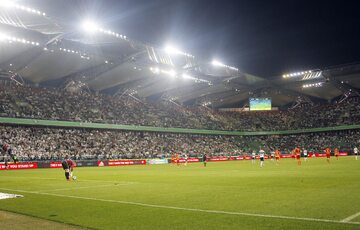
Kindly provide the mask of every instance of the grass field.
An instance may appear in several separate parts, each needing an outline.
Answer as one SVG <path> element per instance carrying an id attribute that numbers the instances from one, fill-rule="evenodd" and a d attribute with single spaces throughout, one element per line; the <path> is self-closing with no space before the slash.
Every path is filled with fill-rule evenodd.
<path id="1" fill-rule="evenodd" d="M 74 173 L 79 179 L 74 182 L 65 182 L 62 169 L 49 169 L 6 171 L 0 171 L 0 192 L 22 194 L 23 198 L 0 200 L 0 209 L 69 224 L 98 229 L 360 229 L 360 162 L 351 157 L 342 157 L 338 162 L 333 158 L 331 164 L 327 164 L 325 158 L 310 159 L 300 167 L 296 165 L 296 161 L 292 159 L 282 160 L 278 166 L 268 160 L 264 168 L 260 168 L 258 162 L 253 166 L 250 161 L 241 161 L 210 163 L 205 169 L 199 162 L 186 166 L 157 165 L 95 168 L 76 168 Z"/>

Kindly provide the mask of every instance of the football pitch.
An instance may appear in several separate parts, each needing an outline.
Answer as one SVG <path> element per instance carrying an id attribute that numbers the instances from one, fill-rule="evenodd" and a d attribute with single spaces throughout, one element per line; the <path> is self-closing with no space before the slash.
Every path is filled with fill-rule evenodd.
<path id="1" fill-rule="evenodd" d="M 209 163 L 206 168 L 200 163 L 193 163 L 186 166 L 160 165 L 75 168 L 74 173 L 78 179 L 72 182 L 65 181 L 63 169 L 49 169 L 0 171 L 0 192 L 24 195 L 22 198 L 0 200 L 0 209 L 48 220 L 94 229 L 360 229 L 360 162 L 351 157 L 343 157 L 338 160 L 332 158 L 328 165 L 325 158 L 312 158 L 298 166 L 294 159 L 282 159 L 279 165 L 267 159 L 264 169 L 259 167 L 259 161 L 254 164 L 249 161 L 240 161 Z"/>

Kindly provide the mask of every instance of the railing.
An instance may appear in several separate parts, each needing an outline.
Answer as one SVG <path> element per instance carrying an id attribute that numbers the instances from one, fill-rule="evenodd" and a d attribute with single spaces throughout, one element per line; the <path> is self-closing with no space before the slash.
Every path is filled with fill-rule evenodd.
<path id="1" fill-rule="evenodd" d="M 217 135 L 247 136 L 264 135 L 277 135 L 292 134 L 311 133 L 316 132 L 335 131 L 356 129 L 360 129 L 360 125 L 346 125 L 333 127 L 319 128 L 314 128 L 293 130 L 275 131 L 255 131 L 251 132 L 247 131 L 233 131 L 213 130 L 197 129 L 175 128 L 156 127 L 128 125 L 95 123 L 87 122 L 63 121 L 34 119 L 14 118 L 0 117 L 0 124 L 22 125 L 33 126 L 60 127 L 77 128 L 100 129 L 124 130 L 129 131 L 137 131 L 156 132 L 175 133 L 194 134 Z"/>

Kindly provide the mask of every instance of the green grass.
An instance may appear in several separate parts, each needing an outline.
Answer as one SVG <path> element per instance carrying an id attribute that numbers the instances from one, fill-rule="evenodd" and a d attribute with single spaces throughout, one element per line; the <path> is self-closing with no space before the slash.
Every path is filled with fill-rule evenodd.
<path id="1" fill-rule="evenodd" d="M 7 171 L 0 171 L 0 192 L 23 194 L 24 198 L 0 200 L 0 209 L 65 223 L 98 229 L 360 229 L 360 224 L 340 223 L 253 216 L 235 214 L 242 213 L 321 219 L 339 221 L 360 211 L 360 191 L 359 172 L 360 162 L 351 157 L 342 157 L 338 162 L 333 158 L 331 164 L 327 164 L 325 158 L 311 159 L 299 167 L 294 159 L 282 160 L 278 166 L 267 160 L 264 168 L 260 168 L 258 162 L 253 166 L 250 161 L 242 161 L 209 163 L 205 169 L 200 162 L 186 166 L 157 165 L 93 168 L 76 168 L 75 173 L 79 179 L 75 182 L 65 182 L 62 169 L 50 169 Z M 216 210 L 237 213 L 210 213 L 201 210 Z M 140 204 L 158 205 L 162 207 L 144 206 Z M 360 216 L 351 221 L 360 223 Z M 168 206 L 185 209 L 170 208 Z"/>

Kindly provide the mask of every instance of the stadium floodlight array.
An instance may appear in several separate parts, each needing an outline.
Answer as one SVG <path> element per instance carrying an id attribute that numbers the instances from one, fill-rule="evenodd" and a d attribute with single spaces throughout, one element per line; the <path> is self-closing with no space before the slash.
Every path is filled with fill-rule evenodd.
<path id="1" fill-rule="evenodd" d="M 283 78 L 293 78 L 291 79 L 297 78 L 301 78 L 301 80 L 308 80 L 312 79 L 321 78 L 323 77 L 322 72 L 321 70 L 309 70 L 307 71 L 296 72 L 289 74 L 285 74 L 284 73 Z"/>
<path id="2" fill-rule="evenodd" d="M 183 79 L 188 79 L 193 80 L 197 83 L 208 83 L 208 85 L 213 85 L 211 81 L 206 80 L 194 77 L 189 75 L 185 73 L 183 73 L 182 76 Z"/>
<path id="3" fill-rule="evenodd" d="M 215 60 L 213 60 L 212 63 L 212 65 L 216 66 L 223 67 L 227 68 L 231 70 L 238 71 L 238 68 L 226 65 L 219 61 Z"/>
<path id="4" fill-rule="evenodd" d="M 89 58 L 88 54 L 80 52 L 81 51 L 72 50 L 64 48 L 59 48 L 59 50 L 67 53 L 77 54 L 83 59 L 84 59 L 90 60 L 90 56 Z M 106 64 L 106 61 L 105 62 Z"/>
<path id="5" fill-rule="evenodd" d="M 138 93 L 137 91 L 138 90 L 133 89 L 129 90 L 129 91 L 128 95 L 132 96 Z"/>
<path id="6" fill-rule="evenodd" d="M 9 41 L 7 42 L 12 43 L 14 42 L 26 44 L 35 46 L 39 46 L 40 44 L 39 42 L 33 41 L 28 40 L 24 38 L 20 38 L 12 36 L 10 36 L 6 34 L 0 32 L 0 42 L 3 41 Z"/>
<path id="7" fill-rule="evenodd" d="M 306 71 L 296 72 L 293 73 L 285 74 L 284 73 L 283 78 L 290 78 L 303 76 L 307 74 L 312 73 L 312 71 L 310 70 Z"/>
<path id="8" fill-rule="evenodd" d="M 112 36 L 121 39 L 126 40 L 127 38 L 127 36 L 123 35 L 107 29 L 102 28 L 96 23 L 90 20 L 85 20 L 82 24 L 82 28 L 89 33 L 93 33 L 97 32 Z"/>
<path id="9" fill-rule="evenodd" d="M 322 72 L 323 71 L 315 71 L 317 72 L 312 72 L 308 73 L 303 76 L 302 80 L 307 80 L 319 78 L 323 77 Z"/>
<path id="10" fill-rule="evenodd" d="M 210 81 L 198 78 L 194 81 L 197 83 L 208 83 L 208 85 L 212 85 L 212 81 L 211 83 Z"/>
<path id="11" fill-rule="evenodd" d="M 176 71 L 172 69 L 170 70 L 164 70 L 157 67 L 150 67 L 150 71 L 155 74 L 160 74 L 162 73 L 170 76 L 173 77 L 179 76 Z M 185 73 L 182 73 L 181 76 L 182 79 L 187 79 L 194 80 L 195 83 L 206 83 L 210 86 L 213 85 L 212 82 L 207 80 L 194 77 L 189 75 Z"/>
<path id="12" fill-rule="evenodd" d="M 163 73 L 168 75 L 172 77 L 175 77 L 177 75 L 176 71 L 172 69 L 170 70 L 164 70 L 157 68 L 159 67 L 152 68 L 154 67 L 150 67 L 150 71 L 154 73 L 154 74 L 158 74 Z"/>
<path id="13" fill-rule="evenodd" d="M 301 87 L 306 88 L 321 87 L 323 86 L 323 82 L 319 82 L 317 83 L 305 84 Z"/>
<path id="14" fill-rule="evenodd" d="M 183 79 L 188 79 L 195 80 L 198 79 L 185 73 L 183 73 L 182 76 Z"/>
<path id="15" fill-rule="evenodd" d="M 193 58 L 194 58 L 194 56 L 188 53 L 186 53 L 171 45 L 166 45 L 164 49 L 165 52 L 169 54 L 178 54 Z"/>
<path id="16" fill-rule="evenodd" d="M 5 8 L 21 10 L 26 12 L 36 14 L 40 16 L 46 16 L 46 13 L 44 12 L 42 12 L 33 8 L 18 4 L 12 1 L 8 0 L 0 0 L 0 7 Z"/>
<path id="17" fill-rule="evenodd" d="M 213 104 L 209 101 L 208 102 L 204 102 L 203 101 L 202 106 L 207 106 Z"/>
<path id="18" fill-rule="evenodd" d="M 161 70 L 161 74 L 162 73 L 166 74 L 172 77 L 174 77 L 178 74 L 172 69 L 170 70 Z"/>

